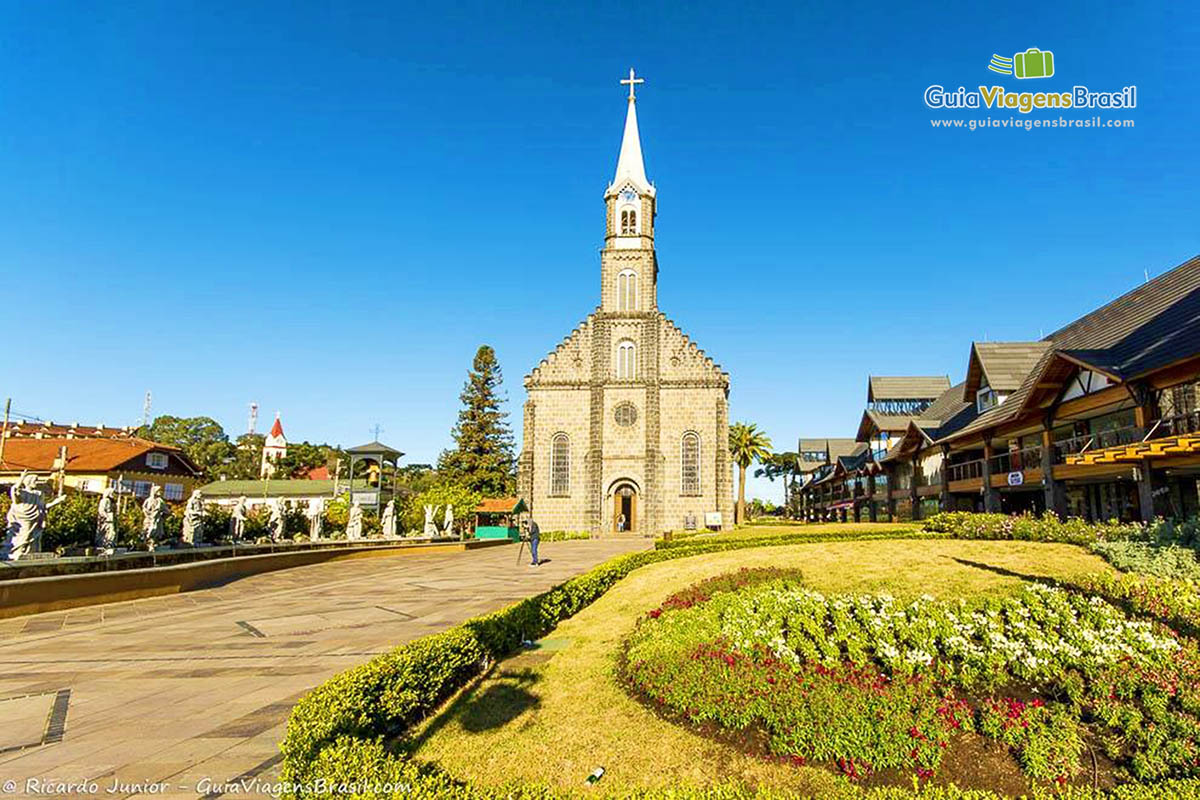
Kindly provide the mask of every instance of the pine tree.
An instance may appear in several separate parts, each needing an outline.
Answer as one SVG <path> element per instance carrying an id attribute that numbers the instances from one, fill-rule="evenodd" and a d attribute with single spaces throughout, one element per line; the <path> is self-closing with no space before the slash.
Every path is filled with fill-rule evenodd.
<path id="1" fill-rule="evenodd" d="M 502 374 L 493 349 L 484 344 L 477 351 L 460 399 L 463 405 L 452 433 L 456 448 L 442 452 L 438 465 L 439 477 L 487 496 L 509 495 L 514 489 L 514 472 L 513 437 L 506 421 L 507 413 L 500 411 Z"/>

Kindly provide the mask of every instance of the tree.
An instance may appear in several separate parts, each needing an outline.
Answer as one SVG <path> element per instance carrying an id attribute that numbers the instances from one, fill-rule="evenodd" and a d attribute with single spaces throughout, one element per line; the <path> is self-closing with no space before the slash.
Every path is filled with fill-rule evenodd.
<path id="1" fill-rule="evenodd" d="M 443 451 L 438 462 L 439 477 L 449 483 L 455 483 L 486 496 L 504 496 L 514 490 L 514 463 L 512 434 L 506 422 L 507 414 L 500 410 L 502 373 L 491 346 L 479 346 L 459 400 L 464 404 L 452 433 L 455 449 Z"/>
<path id="2" fill-rule="evenodd" d="M 233 454 L 233 447 L 221 425 L 209 417 L 183 418 L 164 415 L 155 418 L 152 423 L 139 429 L 138 436 L 155 442 L 180 448 L 210 481 L 218 478 L 222 467 Z"/>
<path id="3" fill-rule="evenodd" d="M 218 478 L 222 475 L 231 480 L 247 479 L 256 479 L 260 477 L 262 453 L 265 437 L 261 434 L 253 434 L 247 433 L 238 437 L 236 444 L 232 447 L 230 456 L 218 470 Z"/>
<path id="4" fill-rule="evenodd" d="M 755 477 L 764 477 L 773 482 L 778 478 L 782 478 L 785 490 L 785 498 L 784 505 L 790 515 L 793 511 L 793 500 L 795 480 L 800 468 L 799 454 L 794 452 L 781 452 L 771 454 L 762 462 L 762 466 L 754 472 Z"/>
<path id="5" fill-rule="evenodd" d="M 756 425 L 738 422 L 729 427 L 729 445 L 731 457 L 739 468 L 738 496 L 735 517 L 735 523 L 745 522 L 745 494 L 746 472 L 750 465 L 756 461 L 761 463 L 770 455 L 771 441 L 765 433 L 757 429 Z"/>
<path id="6" fill-rule="evenodd" d="M 306 441 L 298 443 L 289 443 L 286 454 L 276 460 L 274 478 L 304 478 L 311 470 L 326 466 L 332 475 L 342 457 L 342 452 L 340 448 L 326 444 L 312 444 Z"/>
<path id="7" fill-rule="evenodd" d="M 471 523 L 473 513 L 483 498 L 480 493 L 458 484 L 442 482 L 410 498 L 404 510 L 402 519 L 407 530 L 423 531 L 425 518 L 424 509 L 425 505 L 441 506 L 435 521 L 440 530 L 443 521 L 444 507 L 449 504 L 453 509 L 455 529 L 461 533 L 465 531 Z"/>

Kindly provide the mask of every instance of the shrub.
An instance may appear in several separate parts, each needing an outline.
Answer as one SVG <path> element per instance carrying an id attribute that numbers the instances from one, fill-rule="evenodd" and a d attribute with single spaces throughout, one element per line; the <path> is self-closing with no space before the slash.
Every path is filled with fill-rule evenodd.
<path id="1" fill-rule="evenodd" d="M 984 540 L 1018 540 L 1048 542 L 1060 542 L 1086 545 L 1095 542 L 1138 538 L 1146 536 L 1146 528 L 1139 524 L 1124 524 L 1113 521 L 1101 523 L 1090 523 L 1078 518 L 1071 518 L 1064 521 L 1049 513 L 1039 517 L 1027 514 L 1013 516 L 999 513 L 941 512 L 925 520 L 922 527 L 927 531 L 946 534 L 954 538 Z"/>
<path id="2" fill-rule="evenodd" d="M 48 509 L 43 537 L 42 548 L 46 552 L 72 547 L 84 547 L 92 545 L 95 539 L 97 520 L 98 497 L 73 492 L 65 495 L 65 500 Z"/>
<path id="3" fill-rule="evenodd" d="M 1090 549 L 1121 571 L 1142 573 L 1163 578 L 1194 580 L 1200 579 L 1200 564 L 1197 560 L 1196 551 L 1191 548 L 1172 544 L 1160 544 L 1136 541 L 1098 541 L 1090 544 Z"/>

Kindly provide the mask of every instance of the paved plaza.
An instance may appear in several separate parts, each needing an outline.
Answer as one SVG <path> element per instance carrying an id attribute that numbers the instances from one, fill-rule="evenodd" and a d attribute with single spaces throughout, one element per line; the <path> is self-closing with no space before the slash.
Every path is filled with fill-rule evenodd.
<path id="1" fill-rule="evenodd" d="M 648 540 L 614 539 L 544 544 L 541 555 L 550 561 L 536 570 L 516 561 L 517 548 L 510 546 L 450 554 L 410 554 L 331 563 L 270 573 L 191 593 L 29 616 L 0 622 L 0 795 L 23 795 L 30 779 L 67 782 L 96 781 L 102 794 L 116 783 L 126 786 L 109 797 L 131 796 L 148 781 L 168 784 L 158 797 L 222 796 L 221 785 L 239 779 L 268 781 L 278 774 L 279 748 L 289 710 L 300 696 L 325 679 L 395 645 L 428 634 L 544 590 L 618 553 L 650 547 Z M 46 790 L 43 796 L 91 796 L 87 792 Z"/>

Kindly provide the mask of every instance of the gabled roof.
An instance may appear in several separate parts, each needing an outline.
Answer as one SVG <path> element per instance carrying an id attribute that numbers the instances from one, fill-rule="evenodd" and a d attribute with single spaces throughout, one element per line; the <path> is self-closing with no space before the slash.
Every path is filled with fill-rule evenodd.
<path id="1" fill-rule="evenodd" d="M 275 418 L 274 423 L 270 431 L 270 437 L 281 438 L 285 438 L 279 415 L 277 414 Z"/>
<path id="2" fill-rule="evenodd" d="M 1050 345 L 1028 372 L 1018 388 L 1000 405 L 991 409 L 947 438 L 953 439 L 971 435 L 1017 418 L 1028 406 L 1042 376 L 1053 370 L 1066 375 L 1065 362 L 1097 369 L 1121 381 L 1126 381 L 1189 357 L 1200 355 L 1200 256 L 1197 256 L 1047 336 L 1044 341 Z"/>
<path id="3" fill-rule="evenodd" d="M 932 399 L 938 397 L 951 386 L 949 376 L 869 376 L 867 403 L 887 400 Z"/>
<path id="4" fill-rule="evenodd" d="M 831 460 L 841 455 L 849 455 L 860 445 L 854 438 L 803 438 L 798 441 L 798 452 L 802 453 L 806 452 L 821 451 L 827 453 Z"/>
<path id="5" fill-rule="evenodd" d="M 906 429 L 909 423 L 918 417 L 914 415 L 904 415 L 884 414 L 868 408 L 861 418 L 856 440 L 860 442 L 866 442 L 870 440 L 871 436 L 876 430 L 894 433 L 899 433 Z"/>
<path id="6" fill-rule="evenodd" d="M 5 442 L 3 460 L 0 464 L 0 470 L 43 472 L 51 471 L 62 447 L 67 447 L 67 462 L 64 469 L 68 473 L 94 473 L 115 471 L 123 467 L 132 471 L 153 472 L 144 462 L 138 465 L 128 465 L 133 461 L 144 457 L 149 452 L 161 452 L 173 458 L 189 472 L 197 476 L 201 473 L 181 449 L 143 439 L 131 438 L 97 438 L 85 439 L 63 438 L 21 438 L 9 439 Z"/>
<path id="7" fill-rule="evenodd" d="M 356 455 L 377 455 L 394 458 L 398 458 L 404 455 L 404 453 L 379 442 L 376 439 L 369 443 L 349 448 L 345 452 Z"/>
<path id="8" fill-rule="evenodd" d="M 974 402 L 978 390 L 986 385 L 1001 393 L 1008 394 L 1017 389 L 1045 352 L 1052 346 L 1050 342 L 1044 340 L 1036 342 L 974 342 L 970 352 L 967 377 L 964 383 L 962 397 L 964 401 Z"/>
<path id="9" fill-rule="evenodd" d="M 38 422 L 10 422 L 7 431 L 7 438 L 132 438 L 138 430 L 134 427 L 113 427 L 102 425 L 87 425 L 76 422 L 70 423 L 55 423 L 50 421 Z"/>
<path id="10" fill-rule="evenodd" d="M 514 497 L 506 497 L 502 498 L 484 498 L 475 509 L 475 513 L 500 514 L 516 514 L 527 510 L 526 504 L 522 498 Z"/>

